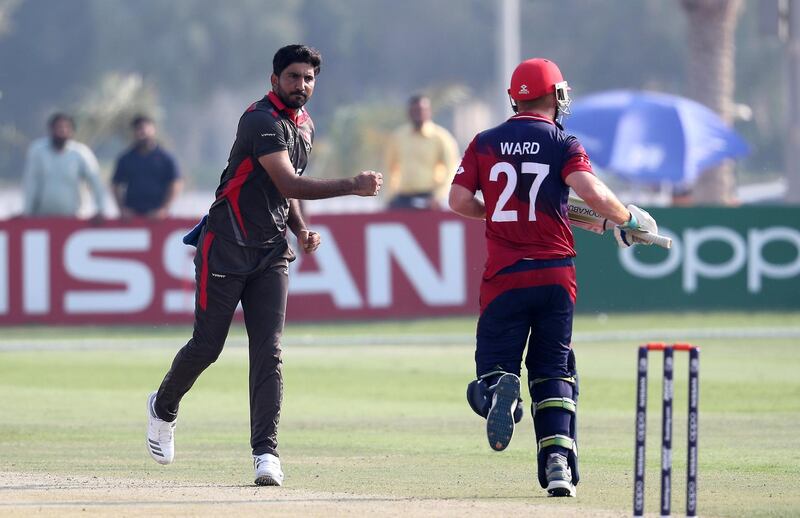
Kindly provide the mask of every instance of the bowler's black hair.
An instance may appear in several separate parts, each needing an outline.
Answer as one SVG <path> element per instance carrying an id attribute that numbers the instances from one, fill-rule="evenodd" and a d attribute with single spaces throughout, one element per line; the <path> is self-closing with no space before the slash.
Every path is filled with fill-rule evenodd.
<path id="1" fill-rule="evenodd" d="M 422 101 L 423 100 L 427 100 L 431 101 L 429 96 L 424 94 L 419 93 L 411 96 L 408 101 L 408 105 L 410 106 L 418 103 Z"/>
<path id="2" fill-rule="evenodd" d="M 48 122 L 48 127 L 52 129 L 56 123 L 63 120 L 68 122 L 71 126 L 73 130 L 76 128 L 75 122 L 73 118 L 65 113 L 60 112 L 56 112 L 49 117 Z"/>
<path id="3" fill-rule="evenodd" d="M 306 63 L 314 67 L 315 76 L 319 74 L 322 58 L 319 51 L 311 47 L 296 44 L 282 47 L 275 54 L 273 60 L 273 73 L 278 76 L 289 66 L 294 63 Z"/>

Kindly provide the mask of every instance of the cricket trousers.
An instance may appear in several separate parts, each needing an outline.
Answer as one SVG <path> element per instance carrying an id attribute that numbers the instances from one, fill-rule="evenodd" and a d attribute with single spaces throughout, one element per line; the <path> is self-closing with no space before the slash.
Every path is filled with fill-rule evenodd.
<path id="1" fill-rule="evenodd" d="M 284 326 L 288 281 L 288 263 L 295 257 L 286 242 L 271 248 L 247 248 L 226 240 L 205 229 L 199 241 L 194 261 L 196 270 L 195 317 L 192 337 L 177 354 L 157 393 L 155 411 L 159 418 L 169 421 L 176 419 L 181 399 L 204 370 L 217 359 L 223 348 L 237 305 L 241 301 L 249 342 L 249 378 L 251 445 L 254 455 L 269 453 L 277 456 L 277 433 L 283 392 L 282 367 L 280 340 Z"/>
<path id="2" fill-rule="evenodd" d="M 478 377 L 495 370 L 520 374 L 520 363 L 527 344 L 528 348 L 525 363 L 531 378 L 560 377 L 570 376 L 570 356 L 573 313 L 577 290 L 575 271 L 572 258 L 551 260 L 522 260 L 502 270 L 492 278 L 483 280 L 480 295 L 481 315 L 477 327 L 476 368 Z"/>
<path id="3" fill-rule="evenodd" d="M 550 452 L 565 455 L 572 470 L 572 483 L 577 484 L 579 480 L 576 424 L 578 387 L 575 357 L 571 347 L 572 322 L 577 290 L 575 271 L 572 258 L 548 260 L 522 260 L 502 270 L 492 278 L 483 280 L 480 293 L 481 313 L 477 326 L 475 360 L 478 379 L 484 380 L 487 386 L 492 386 L 503 372 L 520 375 L 521 364 L 526 346 L 525 364 L 528 375 L 528 387 L 537 445 L 538 480 L 543 487 L 547 487 L 546 460 Z"/>

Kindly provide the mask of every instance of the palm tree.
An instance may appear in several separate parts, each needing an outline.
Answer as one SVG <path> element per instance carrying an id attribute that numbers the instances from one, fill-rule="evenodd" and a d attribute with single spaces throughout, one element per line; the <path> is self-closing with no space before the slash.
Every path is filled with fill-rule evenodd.
<path id="1" fill-rule="evenodd" d="M 733 120 L 735 30 L 742 4 L 742 0 L 680 0 L 688 18 L 688 39 L 689 57 L 687 75 L 689 96 L 704 104 L 716 112 L 730 125 Z M 695 185 L 693 196 L 696 204 L 729 205 L 735 203 L 735 177 L 732 163 L 726 163 L 704 171 Z"/>

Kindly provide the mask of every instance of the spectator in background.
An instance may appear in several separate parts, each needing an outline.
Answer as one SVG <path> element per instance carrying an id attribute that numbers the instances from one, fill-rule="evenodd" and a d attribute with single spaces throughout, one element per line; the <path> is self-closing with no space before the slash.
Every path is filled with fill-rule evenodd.
<path id="1" fill-rule="evenodd" d="M 444 198 L 451 178 L 454 173 L 458 158 L 457 146 L 454 138 L 446 129 L 432 122 L 431 117 L 431 103 L 428 97 L 421 95 L 415 95 L 409 99 L 408 112 L 410 122 L 396 130 L 390 143 L 387 156 L 390 192 L 393 197 L 389 206 L 398 209 L 435 209 L 441 206 L 440 200 Z"/>
<path id="2" fill-rule="evenodd" d="M 75 129 L 74 120 L 66 114 L 56 113 L 48 120 L 49 136 L 35 140 L 29 148 L 23 179 L 24 203 L 23 213 L 27 216 L 48 216 L 77 217 L 81 204 L 80 182 L 85 182 L 91 189 L 97 211 L 95 218 L 102 217 L 104 206 L 104 192 L 99 176 L 99 168 L 97 160 L 91 150 L 85 145 L 72 139 Z"/>
<path id="3" fill-rule="evenodd" d="M 163 219 L 167 217 L 169 208 L 180 190 L 182 183 L 175 161 L 171 155 L 161 147 L 156 139 L 156 129 L 154 121 L 147 116 L 139 115 L 132 120 L 134 140 L 132 147 L 118 158 L 112 182 L 114 197 L 119 207 L 122 218 L 145 217 L 153 219 Z"/>

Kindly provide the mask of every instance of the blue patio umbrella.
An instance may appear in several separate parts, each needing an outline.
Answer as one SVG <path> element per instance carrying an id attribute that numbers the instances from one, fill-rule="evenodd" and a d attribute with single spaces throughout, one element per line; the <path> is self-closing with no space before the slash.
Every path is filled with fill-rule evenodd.
<path id="1" fill-rule="evenodd" d="M 580 140 L 592 161 L 600 167 L 630 180 L 646 183 L 668 182 L 679 185 L 691 184 L 703 170 L 718 164 L 725 159 L 748 155 L 748 147 L 744 140 L 721 120 L 718 115 L 700 103 L 682 97 L 659 93 L 622 90 L 616 90 L 590 95 L 572 103 L 572 114 L 565 119 L 566 130 Z"/>

